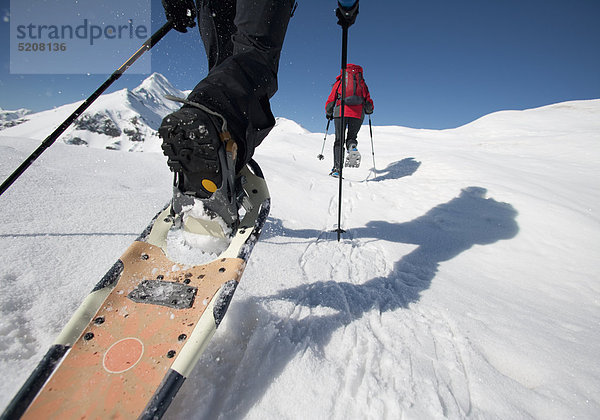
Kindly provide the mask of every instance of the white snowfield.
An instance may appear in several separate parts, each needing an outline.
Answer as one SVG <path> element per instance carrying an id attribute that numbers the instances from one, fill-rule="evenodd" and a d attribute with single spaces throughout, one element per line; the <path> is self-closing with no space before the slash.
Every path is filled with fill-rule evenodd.
<path id="1" fill-rule="evenodd" d="M 318 161 L 324 133 L 309 133 L 292 121 L 281 119 L 255 155 L 269 183 L 273 209 L 224 321 L 207 350 L 167 412 L 166 419 L 591 419 L 600 418 L 600 100 L 565 102 L 531 110 L 496 112 L 465 126 L 448 130 L 420 130 L 394 126 L 373 126 L 376 169 L 372 171 L 373 159 L 368 124 L 359 133 L 359 149 L 363 156 L 361 168 L 344 170 L 342 226 L 347 232 L 336 242 L 338 180 L 330 177 L 333 135 L 328 136 L 325 161 Z M 0 199 L 0 285 L 0 409 L 5 408 L 81 301 L 171 195 L 171 175 L 161 153 L 125 153 L 56 142 Z M 3 180 L 39 145 L 39 139 L 16 131 L 26 123 L 0 132 L 0 175 Z M 47 125 L 27 128 L 27 133 L 47 131 Z"/>

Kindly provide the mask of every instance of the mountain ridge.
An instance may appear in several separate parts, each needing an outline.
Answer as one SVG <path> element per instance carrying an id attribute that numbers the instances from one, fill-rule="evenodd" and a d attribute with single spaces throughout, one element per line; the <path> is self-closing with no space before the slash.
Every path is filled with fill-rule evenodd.
<path id="1" fill-rule="evenodd" d="M 125 88 L 108 94 L 101 95 L 65 132 L 58 140 L 67 144 L 114 150 L 161 152 L 161 142 L 157 132 L 163 118 L 180 107 L 180 103 L 165 99 L 166 94 L 177 97 L 187 97 L 189 90 L 183 91 L 175 88 L 165 76 L 155 71 L 138 86 L 132 89 Z M 596 117 L 600 112 L 600 99 L 567 101 L 523 110 L 504 110 L 493 112 L 461 126 L 446 130 L 417 129 L 395 125 L 379 126 L 380 129 L 400 129 L 408 135 L 419 136 L 431 133 L 473 132 L 473 129 L 482 129 L 480 133 L 491 139 L 509 129 L 516 135 L 552 130 L 556 132 L 557 127 L 567 131 L 574 118 L 594 130 Z M 0 134 L 4 136 L 33 138 L 41 141 L 45 138 L 84 101 L 79 101 L 49 110 L 33 113 L 25 108 L 13 111 L 0 109 Z M 311 134 L 303 126 L 293 120 L 278 116 L 273 133 L 284 132 L 293 132 L 299 134 Z M 548 121 L 552 121 L 552 127 L 548 126 Z"/>
<path id="2" fill-rule="evenodd" d="M 176 88 L 161 73 L 153 73 L 134 89 L 123 89 L 107 94 L 101 95 L 65 132 L 60 138 L 63 143 L 74 145 L 84 145 L 89 147 L 128 151 L 160 151 L 160 140 L 156 131 L 165 115 L 181 107 L 178 103 L 165 99 L 165 94 L 184 98 L 186 93 Z M 42 140 L 84 101 L 79 101 L 49 110 L 28 114 L 26 120 L 3 129 L 2 135 L 18 137 L 27 137 Z"/>

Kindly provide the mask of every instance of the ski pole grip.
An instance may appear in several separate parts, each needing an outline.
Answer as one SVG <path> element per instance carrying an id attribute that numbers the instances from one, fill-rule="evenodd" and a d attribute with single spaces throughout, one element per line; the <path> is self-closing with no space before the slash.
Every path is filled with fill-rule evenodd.
<path id="1" fill-rule="evenodd" d="M 338 7 L 336 11 L 336 15 L 338 18 L 338 24 L 343 27 L 348 27 L 352 25 L 355 21 L 359 11 L 359 0 L 338 0 Z"/>
<path id="2" fill-rule="evenodd" d="M 353 7 L 357 2 L 358 4 L 358 0 L 338 0 L 338 4 L 341 6 L 342 6 L 347 9 L 349 9 Z"/>

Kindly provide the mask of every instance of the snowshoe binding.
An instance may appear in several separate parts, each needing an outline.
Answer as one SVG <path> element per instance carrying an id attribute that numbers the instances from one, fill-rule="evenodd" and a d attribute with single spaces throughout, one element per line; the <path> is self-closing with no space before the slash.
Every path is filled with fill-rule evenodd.
<path id="1" fill-rule="evenodd" d="M 339 170 L 336 168 L 332 168 L 331 172 L 329 174 L 330 176 L 335 178 L 339 178 L 340 176 Z"/>
<path id="2" fill-rule="evenodd" d="M 236 229 L 239 222 L 238 199 L 236 192 L 235 166 L 237 154 L 237 146 L 228 131 L 225 119 L 220 115 L 201 105 L 185 101 L 186 105 L 179 110 L 165 117 L 158 131 L 163 140 L 162 149 L 168 159 L 167 164 L 175 175 L 173 197 L 171 209 L 173 216 L 182 216 L 189 209 L 200 199 L 207 214 L 214 220 L 213 226 L 208 228 L 209 234 L 214 235 L 214 231 L 222 231 L 218 236 L 227 236 Z M 207 222 L 203 220 L 201 224 L 191 221 L 184 223 L 184 228 L 196 230 L 202 225 L 205 230 Z"/>
<path id="3" fill-rule="evenodd" d="M 357 149 L 357 145 L 355 144 L 351 144 L 348 148 L 344 166 L 347 167 L 351 167 L 358 168 L 360 165 L 361 160 L 361 156 L 358 150 Z"/>

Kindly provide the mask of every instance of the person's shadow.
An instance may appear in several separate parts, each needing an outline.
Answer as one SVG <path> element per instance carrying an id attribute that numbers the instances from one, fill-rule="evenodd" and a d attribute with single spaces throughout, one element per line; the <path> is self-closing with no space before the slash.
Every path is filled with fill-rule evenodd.
<path id="1" fill-rule="evenodd" d="M 490 198 L 485 198 L 487 190 L 477 187 L 470 187 L 463 190 L 457 198 L 432 209 L 425 215 L 406 223 L 396 224 L 383 221 L 371 221 L 364 227 L 349 230 L 355 238 L 375 238 L 379 240 L 419 245 L 416 249 L 395 263 L 393 272 L 385 277 L 377 277 L 360 284 L 329 281 L 319 281 L 280 291 L 268 299 L 283 299 L 311 307 L 323 306 L 337 310 L 341 320 L 348 323 L 358 318 L 364 313 L 373 309 L 384 311 L 405 307 L 410 303 L 418 300 L 421 292 L 429 287 L 438 270 L 439 263 L 451 259 L 475 245 L 485 245 L 516 236 L 518 228 L 515 218 L 518 212 L 509 204 L 498 202 Z M 307 230 L 299 230 L 299 237 L 307 237 Z M 294 236 L 292 231 L 286 230 L 286 236 Z"/>
<path id="2" fill-rule="evenodd" d="M 372 172 L 376 175 L 373 179 L 368 180 L 371 182 L 375 181 L 375 182 L 387 180 L 398 179 L 409 176 L 412 176 L 417 170 L 421 164 L 421 162 L 417 161 L 413 158 L 405 158 L 403 160 L 391 163 L 384 169 L 380 170 L 375 169 L 374 168 Z"/>
<path id="3" fill-rule="evenodd" d="M 394 263 L 393 269 L 388 275 L 369 279 L 364 282 L 337 282 L 326 279 L 285 289 L 266 297 L 251 297 L 241 301 L 233 301 L 228 314 L 233 329 L 226 338 L 219 339 L 218 333 L 203 359 L 205 364 L 202 369 L 195 369 L 190 381 L 194 383 L 184 398 L 196 401 L 208 392 L 206 413 L 216 414 L 222 412 L 226 418 L 243 418 L 257 402 L 290 361 L 309 347 L 321 351 L 331 338 L 334 332 L 360 318 L 369 311 L 395 311 L 419 300 L 422 292 L 430 287 L 441 262 L 449 260 L 476 245 L 486 245 L 515 237 L 519 230 L 516 220 L 517 212 L 511 205 L 487 197 L 485 188 L 469 187 L 462 190 L 459 196 L 446 203 L 438 205 L 419 218 L 403 223 L 391 223 L 384 221 L 371 221 L 364 227 L 349 230 L 348 234 L 355 238 L 412 244 L 419 245 L 414 250 Z M 328 308 L 327 315 L 310 315 L 301 319 L 283 318 L 267 309 L 272 305 L 279 306 L 284 302 L 295 307 Z M 322 231 L 286 229 L 275 221 L 276 226 L 270 232 L 297 238 L 322 237 Z M 174 408 L 179 415 L 185 414 L 184 404 L 177 402 Z M 226 357 L 228 362 L 220 365 L 214 361 Z"/>

